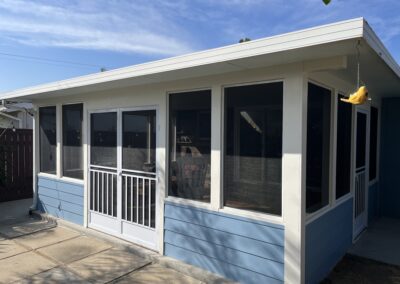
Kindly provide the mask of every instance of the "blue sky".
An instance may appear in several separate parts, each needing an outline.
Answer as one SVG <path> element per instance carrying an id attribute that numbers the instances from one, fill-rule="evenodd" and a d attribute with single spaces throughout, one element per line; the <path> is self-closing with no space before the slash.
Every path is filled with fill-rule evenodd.
<path id="1" fill-rule="evenodd" d="M 314 26 L 357 17 L 365 17 L 397 61 L 400 62 L 400 0 L 333 0 L 327 7 L 319 0 L 95 0 L 0 0 L 0 92 L 97 72 L 103 67 L 112 69 L 201 50 L 237 43 L 240 38 L 247 37 L 255 39 Z M 57 60 L 57 62 L 41 60 L 44 58 Z M 12 55 L 33 57 L 38 59 L 18 57 Z"/>

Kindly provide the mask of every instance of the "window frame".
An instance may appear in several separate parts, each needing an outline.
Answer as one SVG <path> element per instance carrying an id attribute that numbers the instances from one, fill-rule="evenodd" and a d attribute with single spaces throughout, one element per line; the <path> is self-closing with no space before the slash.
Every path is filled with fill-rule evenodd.
<path id="1" fill-rule="evenodd" d="M 336 179 L 337 171 L 336 173 L 337 163 L 337 138 L 338 106 L 339 108 L 338 102 L 339 96 L 345 96 L 345 92 L 339 91 L 335 91 L 335 105 L 334 109 L 335 113 L 335 128 L 333 140 L 335 144 L 334 161 L 333 169 L 334 171 L 332 190 L 333 205 L 340 204 L 348 199 L 353 196 L 354 180 L 353 162 L 355 162 L 353 158 L 355 150 L 354 144 L 355 142 L 355 137 L 354 137 L 356 113 L 356 107 L 352 106 L 351 115 L 351 126 L 350 149 L 350 191 L 343 195 L 338 198 L 336 196 Z"/>
<path id="2" fill-rule="evenodd" d="M 38 106 L 37 117 L 37 125 L 34 126 L 36 127 L 37 126 L 38 133 L 37 138 L 37 147 L 38 161 L 36 165 L 37 166 L 37 170 L 36 171 L 38 176 L 48 177 L 53 178 L 59 178 L 58 167 L 59 169 L 58 152 L 58 140 L 59 132 L 58 121 L 59 115 L 58 111 L 59 109 L 58 104 L 44 104 Z M 41 169 L 41 152 L 40 125 L 41 121 L 40 116 L 40 110 L 41 108 L 45 108 L 48 107 L 54 107 L 56 110 L 56 119 L 55 117 L 56 123 L 56 154 L 55 169 L 55 173 L 50 173 L 42 172 Z"/>
<path id="3" fill-rule="evenodd" d="M 224 203 L 224 167 L 225 163 L 224 159 L 225 155 L 225 143 L 226 139 L 225 135 L 226 121 L 225 122 L 226 114 L 226 93 L 225 91 L 227 88 L 238 87 L 276 83 L 282 83 L 283 87 L 282 94 L 282 141 L 284 138 L 284 128 L 285 98 L 285 78 L 280 79 L 264 80 L 256 81 L 226 84 L 221 85 L 221 116 L 220 135 L 221 139 L 220 154 L 220 181 L 219 194 L 220 198 L 219 211 L 223 213 L 230 214 L 247 218 L 279 224 L 283 224 L 283 216 L 285 215 L 284 200 L 283 174 L 284 164 L 284 155 L 283 142 L 282 145 L 282 155 L 281 170 L 282 174 L 281 203 L 281 214 L 279 215 L 269 214 L 271 213 L 253 211 L 225 206 Z"/>
<path id="4" fill-rule="evenodd" d="M 85 164 L 85 146 L 84 146 L 86 131 L 88 130 L 85 128 L 86 118 L 85 107 L 85 103 L 81 102 L 73 102 L 69 103 L 64 103 L 60 104 L 59 112 L 61 129 L 60 130 L 60 144 L 59 142 L 60 148 L 60 167 L 59 165 L 60 171 L 59 176 L 61 179 L 82 182 L 84 182 L 85 178 L 86 165 Z M 83 172 L 82 179 L 74 178 L 66 176 L 64 176 L 64 156 L 63 152 L 64 142 L 63 138 L 64 130 L 64 123 L 63 108 L 64 106 L 73 105 L 77 105 L 79 104 L 83 105 L 82 106 L 82 130 L 81 137 L 82 145 L 81 149 L 82 153 L 82 170 Z"/>
<path id="5" fill-rule="evenodd" d="M 305 217 L 305 223 L 306 225 L 312 222 L 349 199 L 353 197 L 353 186 L 351 186 L 350 192 L 336 200 L 336 157 L 337 153 L 336 149 L 337 121 L 337 104 L 338 94 L 345 93 L 338 90 L 340 89 L 331 86 L 335 84 L 327 84 L 309 77 L 305 81 L 307 88 L 307 103 L 308 101 L 308 84 L 310 83 L 329 90 L 331 95 L 330 132 L 330 140 L 329 171 L 328 203 L 326 205 L 311 213 L 308 213 L 306 206 L 304 207 Z M 306 136 L 305 154 L 305 162 L 307 159 L 307 150 L 308 142 Z M 305 115 L 306 119 L 306 126 L 307 126 L 308 107 L 307 106 Z M 304 190 L 304 202 L 306 202 L 306 187 Z M 352 130 L 354 125 L 354 113 L 352 116 Z M 351 183 L 353 180 L 353 173 L 351 173 Z M 306 168 L 304 168 L 305 173 L 304 178 L 306 178 Z M 305 132 L 309 131 L 307 127 Z M 353 144 L 353 136 L 352 138 L 352 146 Z M 306 161 L 303 165 L 306 166 Z M 353 151 L 353 145 L 352 147 L 352 153 Z M 353 158 L 353 152 L 352 154 L 352 160 Z"/>
<path id="6" fill-rule="evenodd" d="M 198 200 L 188 199 L 181 197 L 169 195 L 170 171 L 170 117 L 170 100 L 171 94 L 178 94 L 185 93 L 206 91 L 210 91 L 211 97 L 210 112 L 211 110 L 211 124 L 212 122 L 212 109 L 213 103 L 212 99 L 213 95 L 213 89 L 210 85 L 209 87 L 204 87 L 194 88 L 175 90 L 165 91 L 165 108 L 166 112 L 165 119 L 166 117 L 165 140 L 165 192 L 164 194 L 165 202 L 172 202 L 176 204 L 186 205 L 191 206 L 202 209 L 206 209 L 212 211 L 212 185 L 211 187 L 212 178 L 210 182 L 210 200 L 207 202 L 200 201 Z M 210 148 L 212 145 L 212 131 L 211 129 L 210 144 Z M 211 156 L 212 148 L 211 148 L 210 157 L 210 171 L 211 169 Z"/>

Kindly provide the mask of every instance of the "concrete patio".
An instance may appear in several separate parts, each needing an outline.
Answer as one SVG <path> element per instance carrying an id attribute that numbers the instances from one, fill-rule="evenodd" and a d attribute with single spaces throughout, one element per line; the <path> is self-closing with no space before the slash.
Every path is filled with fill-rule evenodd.
<path id="1" fill-rule="evenodd" d="M 230 281 L 195 267 L 173 260 L 132 244 L 97 232 L 89 229 L 78 229 L 68 223 L 28 216 L 26 206 L 31 200 L 25 200 L 16 202 L 0 204 L 0 275 L 0 283 L 155 283 L 187 283 L 191 284 L 204 283 L 230 283 Z"/>
<path id="2" fill-rule="evenodd" d="M 400 220 L 385 218 L 376 219 L 361 236 L 349 251 L 350 254 L 374 260 L 389 264 L 400 266 Z"/>

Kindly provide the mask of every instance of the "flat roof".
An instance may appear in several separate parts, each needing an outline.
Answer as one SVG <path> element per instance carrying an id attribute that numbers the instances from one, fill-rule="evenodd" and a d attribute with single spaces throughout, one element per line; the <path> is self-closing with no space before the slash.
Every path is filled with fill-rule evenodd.
<path id="1" fill-rule="evenodd" d="M 107 71 L 21 89 L 0 94 L 0 99 L 19 99 L 30 100 L 45 94 L 69 94 L 83 92 L 94 91 L 102 85 L 104 89 L 106 85 L 116 87 L 112 82 L 116 83 L 129 80 L 128 85 L 137 85 L 176 80 L 182 78 L 192 71 L 194 77 L 212 74 L 222 73 L 258 67 L 255 60 L 249 59 L 262 56 L 265 60 L 269 58 L 269 63 L 281 64 L 285 63 L 281 56 L 278 62 L 271 59 L 271 55 L 278 53 L 308 48 L 316 46 L 363 38 L 390 69 L 395 73 L 396 77 L 400 79 L 400 68 L 383 44 L 363 18 L 358 18 L 334 23 L 251 41 L 193 53 Z"/>

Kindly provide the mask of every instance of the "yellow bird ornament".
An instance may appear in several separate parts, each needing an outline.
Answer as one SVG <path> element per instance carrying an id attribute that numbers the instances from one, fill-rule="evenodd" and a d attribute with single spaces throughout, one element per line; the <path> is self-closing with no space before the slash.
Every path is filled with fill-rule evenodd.
<path id="1" fill-rule="evenodd" d="M 342 98 L 341 97 L 341 101 L 349 103 L 356 105 L 360 105 L 365 103 L 368 99 L 368 91 L 366 87 L 365 86 L 361 86 L 356 92 L 350 95 L 348 99 Z"/>

